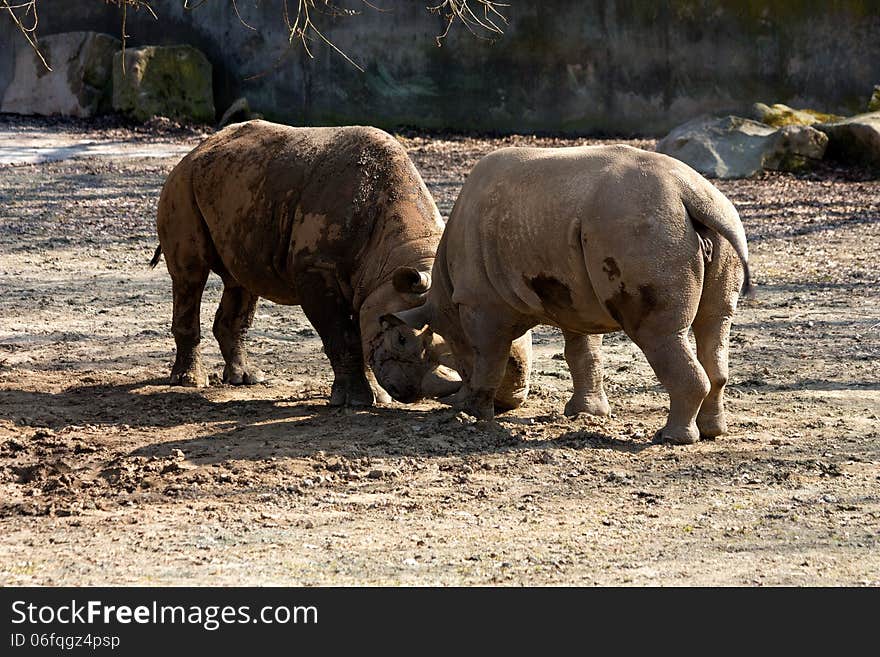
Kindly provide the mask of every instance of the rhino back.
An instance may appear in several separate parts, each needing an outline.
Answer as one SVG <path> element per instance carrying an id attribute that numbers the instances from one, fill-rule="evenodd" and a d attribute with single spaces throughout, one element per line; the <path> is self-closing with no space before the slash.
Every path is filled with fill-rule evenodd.
<path id="1" fill-rule="evenodd" d="M 616 284 L 628 255 L 643 248 L 662 248 L 664 242 L 675 243 L 686 228 L 686 218 L 674 180 L 663 175 L 657 155 L 622 146 L 594 146 L 559 149 L 511 148 L 494 152 L 479 162 L 463 188 L 446 228 L 448 270 L 455 304 L 478 299 L 488 291 L 517 313 L 572 330 L 599 332 L 615 330 L 619 325 L 602 304 L 607 284 Z"/>
<path id="2" fill-rule="evenodd" d="M 225 269 L 249 290 L 280 303 L 298 303 L 295 292 L 296 273 L 315 268 L 331 273 L 347 293 L 353 272 L 395 197 L 393 190 L 409 162 L 402 147 L 386 133 L 372 128 L 294 128 L 258 121 L 230 126 L 199 146 L 193 158 L 193 186 L 197 202 Z"/>

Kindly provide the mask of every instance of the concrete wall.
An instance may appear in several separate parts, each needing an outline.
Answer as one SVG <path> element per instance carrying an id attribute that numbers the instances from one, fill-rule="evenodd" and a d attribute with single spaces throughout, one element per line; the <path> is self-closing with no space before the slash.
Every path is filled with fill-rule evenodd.
<path id="1" fill-rule="evenodd" d="M 14 73 L 14 69 L 15 53 L 18 47 L 27 46 L 26 41 L 21 36 L 14 24 L 3 16 L 0 16 L 0 101 L 6 89 L 12 80 Z"/>
<path id="2" fill-rule="evenodd" d="M 215 94 L 219 113 L 238 95 L 246 95 L 254 108 L 271 118 L 297 124 L 367 123 L 387 127 L 399 125 L 466 130 L 657 135 L 702 112 L 745 111 L 754 101 L 779 102 L 841 113 L 864 110 L 874 84 L 880 83 L 880 0 L 576 0 L 509 0 L 511 23 L 503 39 L 493 44 L 477 40 L 459 26 L 441 49 L 433 38 L 443 29 L 439 18 L 425 12 L 426 0 L 383 0 L 379 5 L 393 10 L 384 14 L 364 8 L 360 17 L 318 17 L 328 37 L 367 70 L 362 74 L 325 46 L 314 43 L 315 60 L 307 59 L 299 47 L 289 51 L 279 0 L 238 0 L 243 18 L 259 30 L 244 28 L 227 0 L 211 0 L 192 12 L 184 10 L 182 0 L 152 0 L 160 22 L 142 12 L 128 15 L 129 44 L 191 43 L 205 51 L 215 66 Z M 97 0 L 40 0 L 42 34 L 87 28 L 119 34 L 119 13 Z M 5 46 L 11 31 L 0 16 L 0 94 L 11 49 Z"/>

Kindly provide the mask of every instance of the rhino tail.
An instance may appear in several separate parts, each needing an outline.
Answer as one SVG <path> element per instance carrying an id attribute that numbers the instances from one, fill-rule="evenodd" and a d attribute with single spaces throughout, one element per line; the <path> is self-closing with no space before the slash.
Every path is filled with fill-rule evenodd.
<path id="1" fill-rule="evenodd" d="M 738 213 L 732 202 L 713 186 L 708 190 L 697 189 L 691 184 L 682 179 L 682 201 L 692 221 L 718 233 L 731 244 L 740 260 L 744 270 L 744 279 L 740 292 L 742 296 L 751 296 L 753 289 L 750 273 L 748 247 L 745 231 Z"/>
<path id="2" fill-rule="evenodd" d="M 162 252 L 162 247 L 160 243 L 156 248 L 156 249 L 152 258 L 148 266 L 152 269 L 156 267 L 160 259 Z"/>

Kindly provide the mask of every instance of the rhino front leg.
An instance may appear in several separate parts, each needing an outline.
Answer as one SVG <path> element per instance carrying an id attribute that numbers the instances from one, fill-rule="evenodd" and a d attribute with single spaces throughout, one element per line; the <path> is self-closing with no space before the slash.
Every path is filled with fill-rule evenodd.
<path id="1" fill-rule="evenodd" d="M 302 309 L 321 338 L 325 353 L 330 361 L 334 374 L 334 380 L 329 401 L 330 406 L 370 406 L 374 404 L 375 398 L 366 376 L 360 330 L 350 305 L 344 298 L 332 274 L 324 270 L 315 272 L 307 272 L 297 275 L 297 289 Z"/>
<path id="2" fill-rule="evenodd" d="M 505 326 L 502 313 L 488 309 L 479 310 L 462 304 L 459 310 L 463 332 L 472 349 L 473 357 L 473 365 L 467 385 L 469 397 L 458 405 L 463 410 L 481 420 L 492 420 L 494 416 L 495 397 L 506 371 L 515 332 L 511 326 Z"/>
<path id="3" fill-rule="evenodd" d="M 172 277 L 173 303 L 172 331 L 176 344 L 176 359 L 171 371 L 170 385 L 201 387 L 208 385 L 208 380 L 201 362 L 199 346 L 200 338 L 200 307 L 203 290 L 208 277 L 208 270 L 206 266 L 203 271 L 196 271 L 196 277 L 192 280 L 176 276 Z"/>
<path id="4" fill-rule="evenodd" d="M 525 334 L 513 341 L 506 366 L 504 377 L 495 397 L 495 411 L 506 411 L 521 407 L 525 402 L 529 394 L 532 357 L 532 340 L 531 331 L 527 331 Z"/>
<path id="5" fill-rule="evenodd" d="M 259 369 L 250 365 L 245 344 L 245 336 L 252 323 L 259 297 L 249 292 L 229 277 L 224 282 L 224 289 L 213 325 L 213 332 L 225 361 L 223 381 L 233 385 L 253 385 L 265 381 L 265 376 Z"/>
<path id="6" fill-rule="evenodd" d="M 512 342 L 503 377 L 495 394 L 494 405 L 496 413 L 510 411 L 523 405 L 527 399 L 530 388 L 530 377 L 532 366 L 532 335 L 530 330 Z M 472 397 L 470 382 L 473 369 L 474 354 L 470 345 L 461 340 L 448 340 L 447 344 L 453 354 L 449 366 L 456 370 L 462 379 L 462 384 L 457 392 L 439 401 L 462 409 Z"/>
<path id="7" fill-rule="evenodd" d="M 611 412 L 603 384 L 603 376 L 601 352 L 603 335 L 585 335 L 568 331 L 563 331 L 565 342 L 564 354 L 573 382 L 573 394 L 564 409 L 565 415 L 571 416 L 581 413 L 604 416 Z"/>

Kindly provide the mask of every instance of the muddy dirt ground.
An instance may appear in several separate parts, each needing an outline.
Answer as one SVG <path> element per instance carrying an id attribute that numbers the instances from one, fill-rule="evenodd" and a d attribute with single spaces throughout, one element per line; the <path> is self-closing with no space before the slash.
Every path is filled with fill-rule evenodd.
<path id="1" fill-rule="evenodd" d="M 164 177 L 200 134 L 161 126 L 136 131 L 110 124 L 29 122 L 0 116 L 0 152 L 29 130 L 27 148 L 71 147 L 52 162 L 0 166 L 0 584 L 9 585 L 189 584 L 194 585 L 467 584 L 880 585 L 880 183 L 863 172 L 827 167 L 811 175 L 776 174 L 718 185 L 739 208 L 750 239 L 757 296 L 741 305 L 732 339 L 729 436 L 687 447 L 652 446 L 651 436 L 664 420 L 667 399 L 637 347 L 620 334 L 605 337 L 605 373 L 614 415 L 606 419 L 560 415 L 570 387 L 559 334 L 551 329 L 537 330 L 533 393 L 527 405 L 485 428 L 437 403 L 395 404 L 357 412 L 326 407 L 331 375 L 318 338 L 299 309 L 261 303 L 251 335 L 251 356 L 271 377 L 268 384 L 244 389 L 220 385 L 221 357 L 213 338 L 202 343 L 215 385 L 201 391 L 166 386 L 172 358 L 170 281 L 163 266 L 150 271 L 157 197 Z M 480 156 L 505 143 L 571 145 L 588 140 L 440 137 L 401 135 L 446 216 L 467 171 Z M 213 277 L 204 299 L 202 322 L 207 338 L 221 288 Z M 77 148 L 83 140 L 137 143 L 136 150 Z"/>

